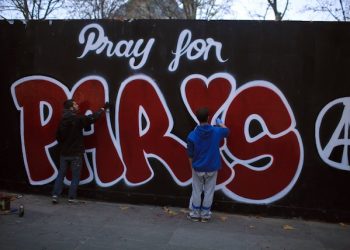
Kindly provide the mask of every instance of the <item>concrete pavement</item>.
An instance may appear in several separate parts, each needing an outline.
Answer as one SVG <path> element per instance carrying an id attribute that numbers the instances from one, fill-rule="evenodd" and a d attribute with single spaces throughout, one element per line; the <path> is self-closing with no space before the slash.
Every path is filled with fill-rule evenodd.
<path id="1" fill-rule="evenodd" d="M 72 205 L 64 198 L 60 199 L 60 204 L 52 205 L 50 197 L 35 195 L 26 195 L 11 202 L 11 208 L 16 208 L 22 203 L 26 209 L 23 218 L 16 215 L 0 215 L 0 249 L 4 250 L 13 249 L 39 250 L 48 249 L 150 249 L 162 249 L 166 250 L 181 249 L 223 250 L 228 249 L 295 249 L 302 250 L 315 249 L 320 250 L 327 249 L 346 250 L 350 249 L 350 226 L 342 223 L 336 224 L 326 223 L 296 219 L 288 219 L 270 218 L 221 213 L 214 211 L 212 220 L 207 223 L 193 222 L 186 219 L 186 209 L 181 208 L 111 203 L 87 200 L 85 204 Z"/>

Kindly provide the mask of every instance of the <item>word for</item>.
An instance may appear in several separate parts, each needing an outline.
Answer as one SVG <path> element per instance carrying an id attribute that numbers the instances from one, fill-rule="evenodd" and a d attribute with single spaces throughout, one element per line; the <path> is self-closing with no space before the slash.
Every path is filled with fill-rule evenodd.
<path id="1" fill-rule="evenodd" d="M 170 64 L 168 68 L 169 71 L 175 71 L 178 67 L 180 59 L 185 54 L 188 60 L 195 60 L 203 56 L 203 60 L 206 61 L 210 52 L 212 48 L 215 48 L 216 59 L 222 63 L 228 60 L 222 60 L 221 54 L 222 44 L 218 42 L 211 38 L 207 38 L 206 40 L 201 39 L 197 39 L 191 42 L 192 35 L 190 30 L 185 30 L 180 33 L 175 53 L 173 51 L 174 57 L 173 61 Z"/>

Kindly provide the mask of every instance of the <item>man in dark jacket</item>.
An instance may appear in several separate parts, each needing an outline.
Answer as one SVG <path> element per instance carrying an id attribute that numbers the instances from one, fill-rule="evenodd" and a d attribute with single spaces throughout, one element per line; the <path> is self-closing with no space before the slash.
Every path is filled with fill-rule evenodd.
<path id="1" fill-rule="evenodd" d="M 192 169 L 192 195 L 190 201 L 190 211 L 188 218 L 194 221 L 198 221 L 207 222 L 211 217 L 211 207 L 215 190 L 217 176 L 217 172 L 221 167 L 220 145 L 223 139 L 228 136 L 229 130 L 220 119 L 216 119 L 217 126 L 212 126 L 208 123 L 209 113 L 207 108 L 201 108 L 196 112 L 196 116 L 200 124 L 188 135 L 187 142 L 187 151 Z M 204 191 L 204 197 L 202 202 L 201 195 Z"/>
<path id="2" fill-rule="evenodd" d="M 52 201 L 54 204 L 58 203 L 58 199 L 63 190 L 63 182 L 66 172 L 68 166 L 70 166 L 72 174 L 72 178 L 68 196 L 68 201 L 71 203 L 76 203 L 77 191 L 80 179 L 80 174 L 82 166 L 82 157 L 85 151 L 84 142 L 83 129 L 96 121 L 110 104 L 106 103 L 99 111 L 87 116 L 78 114 L 79 106 L 72 98 L 64 102 L 64 106 L 63 115 L 58 127 L 56 135 L 60 150 L 60 167 L 57 178 L 56 178 L 52 194 Z"/>

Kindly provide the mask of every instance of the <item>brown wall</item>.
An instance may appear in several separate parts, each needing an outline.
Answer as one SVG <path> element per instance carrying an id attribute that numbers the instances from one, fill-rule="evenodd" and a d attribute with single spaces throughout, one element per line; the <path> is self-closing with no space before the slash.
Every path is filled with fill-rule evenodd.
<path id="1" fill-rule="evenodd" d="M 232 212 L 259 213 L 281 216 L 297 216 L 335 220 L 350 220 L 349 157 L 350 89 L 348 72 L 350 64 L 350 23 L 306 22 L 202 21 L 141 20 L 137 21 L 68 21 L 0 22 L 0 55 L 3 62 L 0 71 L 1 128 L 0 153 L 0 188 L 49 194 L 57 174 L 58 156 L 55 132 L 62 110 L 62 101 L 73 96 L 80 104 L 82 112 L 95 111 L 107 100 L 112 104 L 112 109 L 85 134 L 86 153 L 79 194 L 86 197 L 117 201 L 186 206 L 191 192 L 191 172 L 186 153 L 186 136 L 197 125 L 193 113 L 200 105 L 209 107 L 213 122 L 219 115 L 230 129 L 230 136 L 222 145 L 222 168 L 219 174 L 213 209 Z"/>

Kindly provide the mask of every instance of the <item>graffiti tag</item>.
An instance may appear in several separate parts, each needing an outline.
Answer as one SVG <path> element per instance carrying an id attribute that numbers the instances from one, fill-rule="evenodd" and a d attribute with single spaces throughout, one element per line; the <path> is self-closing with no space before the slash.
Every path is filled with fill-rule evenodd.
<path id="1" fill-rule="evenodd" d="M 315 140 L 318 152 L 323 161 L 330 166 L 338 169 L 350 171 L 349 158 L 349 152 L 350 140 L 349 136 L 350 120 L 350 97 L 343 97 L 335 100 L 329 103 L 322 109 L 317 118 L 315 126 Z M 320 135 L 322 127 L 322 124 L 326 121 L 325 116 L 333 111 L 331 110 L 336 108 L 336 107 L 340 107 L 342 110 L 340 117 L 338 117 L 339 121 L 334 129 L 334 130 L 327 143 L 321 142 Z M 332 158 L 332 154 L 336 149 L 341 150 L 341 157 L 338 159 Z"/>
<path id="2" fill-rule="evenodd" d="M 221 146 L 223 168 L 220 170 L 216 189 L 221 190 L 229 197 L 238 201 L 252 203 L 269 203 L 281 198 L 289 192 L 298 179 L 303 163 L 303 146 L 292 111 L 285 97 L 273 84 L 265 81 L 257 81 L 249 82 L 237 89 L 235 79 L 227 73 L 217 73 L 208 78 L 197 74 L 191 75 L 184 79 L 181 85 L 182 100 L 190 115 L 195 119 L 194 112 L 199 106 L 207 106 L 212 114 L 211 121 L 220 116 L 231 131 L 230 136 Z M 84 168 L 82 175 L 82 184 L 95 180 L 98 186 L 109 187 L 123 179 L 128 186 L 142 185 L 153 179 L 154 173 L 149 160 L 154 158 L 160 161 L 178 186 L 188 186 L 191 182 L 191 169 L 186 152 L 186 143 L 172 132 L 174 121 L 166 101 L 156 82 L 146 75 L 135 75 L 122 82 L 115 100 L 115 129 L 111 125 L 111 114 L 107 113 L 95 124 L 93 129 L 84 133 L 86 149 Z M 33 76 L 20 79 L 12 85 L 11 90 L 14 102 L 21 115 L 20 123 L 23 158 L 29 181 L 32 185 L 44 185 L 54 180 L 57 175 L 57 167 L 50 154 L 50 148 L 56 145 L 55 133 L 62 111 L 62 102 L 68 98 L 75 98 L 80 104 L 81 112 L 88 113 L 98 109 L 109 97 L 108 83 L 100 76 L 90 76 L 82 79 L 70 90 L 63 84 L 52 78 L 41 76 Z M 259 123 L 262 129 L 258 135 L 250 135 L 250 123 L 254 121 Z M 266 163 L 257 165 L 261 159 L 267 159 Z M 146 120 L 146 126 L 142 127 L 142 119 Z M 92 160 L 88 159 L 87 154 L 91 155 Z M 45 107 L 50 112 L 44 112 Z"/>

